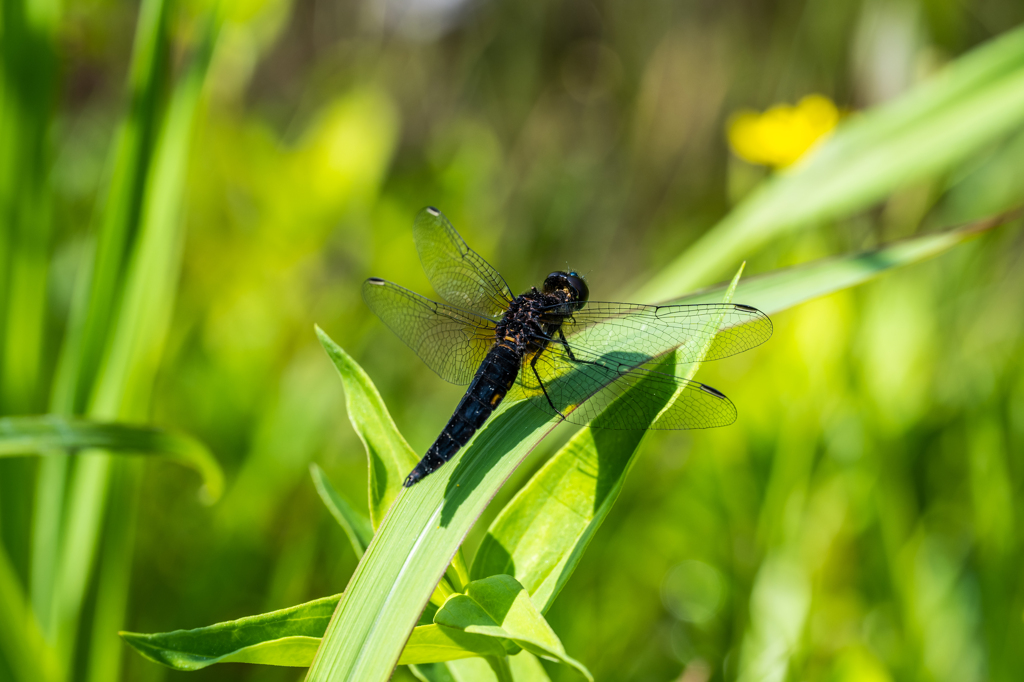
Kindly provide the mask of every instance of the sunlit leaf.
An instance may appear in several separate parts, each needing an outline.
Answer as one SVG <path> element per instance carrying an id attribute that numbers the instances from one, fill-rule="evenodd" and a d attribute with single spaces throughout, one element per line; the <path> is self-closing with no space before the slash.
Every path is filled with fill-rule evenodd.
<path id="1" fill-rule="evenodd" d="M 469 583 L 466 594 L 458 594 L 450 597 L 434 617 L 435 623 L 477 634 L 513 642 L 518 646 L 534 654 L 552 658 L 575 668 L 589 679 L 593 679 L 588 670 L 581 664 L 567 655 L 559 639 L 532 602 L 529 594 L 523 586 L 510 575 L 496 575 Z M 519 653 L 516 649 L 509 654 Z"/>

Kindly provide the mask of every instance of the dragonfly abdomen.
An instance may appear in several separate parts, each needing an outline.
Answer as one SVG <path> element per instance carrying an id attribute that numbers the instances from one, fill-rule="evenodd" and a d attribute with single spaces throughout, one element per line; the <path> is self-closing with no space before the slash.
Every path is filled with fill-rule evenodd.
<path id="1" fill-rule="evenodd" d="M 504 345 L 498 345 L 490 350 L 478 369 L 468 389 L 445 428 L 404 482 L 404 487 L 409 487 L 436 470 L 455 455 L 461 447 L 465 445 L 496 409 L 515 382 L 521 363 L 521 356 L 517 350 Z"/>

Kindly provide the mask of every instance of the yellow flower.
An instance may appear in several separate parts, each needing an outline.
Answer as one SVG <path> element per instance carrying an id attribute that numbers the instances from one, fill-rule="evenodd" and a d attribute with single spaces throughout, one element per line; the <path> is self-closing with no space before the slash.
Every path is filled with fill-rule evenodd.
<path id="1" fill-rule="evenodd" d="M 821 95 L 812 94 L 805 97 L 795 106 L 782 104 L 771 107 L 763 113 L 747 110 L 736 112 L 727 123 L 727 133 L 730 146 L 735 154 L 750 163 L 781 168 L 790 165 L 802 156 L 817 142 L 831 133 L 839 119 L 839 111 L 831 100 Z"/>

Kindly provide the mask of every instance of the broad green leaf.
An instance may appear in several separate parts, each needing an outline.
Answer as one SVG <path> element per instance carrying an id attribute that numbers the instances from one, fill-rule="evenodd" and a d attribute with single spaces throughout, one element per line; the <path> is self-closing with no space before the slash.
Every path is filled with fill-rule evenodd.
<path id="1" fill-rule="evenodd" d="M 122 638 L 145 658 L 177 670 L 189 671 L 201 669 L 217 663 L 232 662 L 279 666 L 306 667 L 311 663 L 331 615 L 342 595 L 335 595 L 285 609 L 195 629 L 154 634 L 120 633 Z M 401 656 L 400 664 L 429 664 L 469 657 L 490 656 L 503 656 L 505 651 L 500 642 L 494 638 L 436 624 L 415 627 Z"/>
<path id="2" fill-rule="evenodd" d="M 344 386 L 347 411 L 353 427 L 365 446 L 369 465 L 369 495 L 370 517 L 374 528 L 378 528 L 387 511 L 402 488 L 402 482 L 419 459 L 399 432 L 373 383 L 359 365 L 317 326 L 316 332 L 321 343 L 340 375 Z"/>
<path id="3" fill-rule="evenodd" d="M 567 655 L 559 639 L 532 602 L 529 594 L 521 584 L 510 575 L 496 575 L 469 583 L 466 593 L 451 596 L 434 617 L 435 623 L 477 634 L 513 642 L 518 646 L 534 654 L 549 657 L 574 667 L 589 679 L 593 679 L 589 672 L 584 666 Z M 508 653 L 519 653 L 517 649 Z"/>
<path id="4" fill-rule="evenodd" d="M 500 574 L 511 574 L 525 587 L 541 612 L 546 612 L 573 572 L 587 546 L 613 506 L 634 460 L 634 455 L 647 434 L 646 430 L 625 431 L 600 428 L 606 420 L 612 419 L 624 403 L 631 404 L 636 399 L 630 394 L 621 397 L 594 420 L 594 429 L 583 428 L 541 468 L 502 511 L 492 524 L 475 557 L 472 573 L 477 578 Z M 685 370 L 682 378 L 691 379 L 701 364 L 678 365 L 671 358 L 660 366 L 660 371 L 671 373 L 678 369 Z M 722 298 L 726 304 L 731 301 L 743 269 L 741 265 Z M 714 338 L 710 336 L 699 357 L 704 357 Z M 656 420 L 659 412 L 651 411 L 648 426 Z M 721 319 L 708 323 L 715 330 L 721 323 Z"/>
<path id="5" fill-rule="evenodd" d="M 431 592 L 468 531 L 505 480 L 537 443 L 555 426 L 541 411 L 522 403 L 510 403 L 503 406 L 462 450 L 446 465 L 414 487 L 403 491 L 364 555 L 331 622 L 306 680 L 368 682 L 387 679 L 397 662 L 403 646 Z M 737 289 L 735 299 L 773 313 L 817 296 L 865 282 L 885 271 L 935 255 L 969 238 L 972 229 L 916 238 L 875 252 L 825 261 L 747 281 Z M 718 300 L 722 289 L 702 292 L 679 302 Z M 805 289 L 800 273 L 806 275 Z"/>
<path id="6" fill-rule="evenodd" d="M 998 139 L 1024 127 L 1024 28 L 1019 28 L 994 39 L 951 64 L 905 96 L 876 109 L 849 117 L 825 143 L 788 171 L 767 182 L 659 274 L 645 283 L 637 295 L 642 300 L 659 300 L 708 280 L 785 232 L 843 216 L 867 207 L 899 188 L 939 174 Z"/>
<path id="7" fill-rule="evenodd" d="M 59 451 L 76 451 L 88 449 L 101 449 L 120 452 L 160 455 L 193 468 L 201 474 L 205 483 L 205 492 L 211 500 L 218 499 L 223 489 L 223 473 L 215 458 L 202 443 L 184 434 L 148 426 L 67 418 L 55 415 L 0 418 L 0 457 L 33 454 L 52 454 Z"/>
<path id="8" fill-rule="evenodd" d="M 347 500 L 339 494 L 331 484 L 326 475 L 316 463 L 310 463 L 310 473 L 319 496 L 332 515 L 343 529 L 348 537 L 357 557 L 361 557 L 372 539 L 373 535 L 373 529 L 369 519 L 365 516 L 354 510 Z"/>

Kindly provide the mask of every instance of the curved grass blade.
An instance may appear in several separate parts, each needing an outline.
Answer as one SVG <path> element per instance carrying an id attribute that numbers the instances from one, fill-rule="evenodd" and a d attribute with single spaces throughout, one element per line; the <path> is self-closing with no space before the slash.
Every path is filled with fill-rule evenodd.
<path id="1" fill-rule="evenodd" d="M 615 420 L 617 411 L 627 400 L 630 405 L 636 399 L 628 393 L 614 402 L 593 421 L 597 429 L 583 428 L 541 468 L 498 515 L 482 542 L 474 560 L 472 574 L 479 578 L 499 574 L 512 574 L 525 586 L 541 613 L 546 612 L 579 563 L 583 553 L 615 503 L 641 443 L 647 435 L 647 430 L 622 431 L 600 428 L 605 420 Z M 667 374 L 685 368 L 684 379 L 692 379 L 701 364 L 677 365 L 673 358 L 658 368 Z M 720 301 L 731 302 L 743 270 L 741 266 Z M 648 425 L 653 424 L 673 400 L 668 400 L 660 410 L 649 411 Z M 709 335 L 700 355 L 703 359 L 714 338 Z M 719 320 L 708 324 L 715 329 L 721 324 Z"/>
<path id="2" fill-rule="evenodd" d="M 357 557 L 361 557 L 372 539 L 373 535 L 373 529 L 369 518 L 354 510 L 347 500 L 338 493 L 332 485 L 326 475 L 316 463 L 310 463 L 310 473 L 319 496 L 332 515 L 338 522 L 348 537 Z"/>
<path id="3" fill-rule="evenodd" d="M 776 176 L 729 214 L 669 266 L 642 286 L 635 298 L 659 300 L 676 292 L 690 290 L 785 232 L 849 214 L 874 203 L 896 189 L 942 172 L 971 154 L 1024 126 L 1024 28 L 1018 28 L 994 39 L 961 58 L 900 99 L 845 121 L 828 140 L 789 171 Z"/>
<path id="4" fill-rule="evenodd" d="M 512 471 L 554 426 L 533 406 L 511 403 L 503 406 L 455 458 L 428 478 L 399 495 L 392 510 L 363 557 L 334 616 L 307 677 L 312 682 L 348 680 L 362 682 L 387 679 L 398 660 L 406 637 L 415 625 L 417 617 L 468 530 Z M 972 230 L 962 230 L 917 238 L 877 251 L 818 263 L 745 282 L 737 289 L 736 300 L 755 305 L 767 312 L 776 312 L 809 299 L 865 282 L 887 270 L 927 258 L 970 238 Z M 720 297 L 721 291 L 710 290 L 679 302 L 693 302 Z"/>
<path id="5" fill-rule="evenodd" d="M 121 637 L 141 655 L 152 661 L 180 671 L 192 671 L 227 662 L 296 667 L 309 667 L 341 595 L 335 595 L 285 609 L 195 629 L 153 634 L 121 632 Z M 431 624 L 415 628 L 402 654 L 400 664 L 428 664 L 470 657 L 501 656 L 506 652 L 500 642 L 491 637 L 465 632 L 460 629 Z"/>
<path id="6" fill-rule="evenodd" d="M 567 655 L 559 639 L 535 606 L 526 590 L 514 577 L 507 575 L 496 575 L 468 584 L 466 594 L 454 594 L 434 616 L 435 623 L 470 633 L 488 636 L 500 641 L 513 643 L 518 647 L 508 653 L 515 654 L 521 648 L 534 654 L 554 659 L 573 667 L 592 682 L 593 678 L 589 671 L 580 663 Z"/>
<path id="7" fill-rule="evenodd" d="M 203 476 L 205 490 L 204 494 L 211 500 L 217 500 L 223 489 L 223 473 L 215 458 L 202 443 L 184 434 L 148 426 L 67 418 L 56 415 L 13 417 L 0 418 L 0 457 L 33 454 L 54 454 L 57 450 L 76 451 L 87 449 L 101 449 L 113 451 L 160 455 L 195 469 Z"/>

